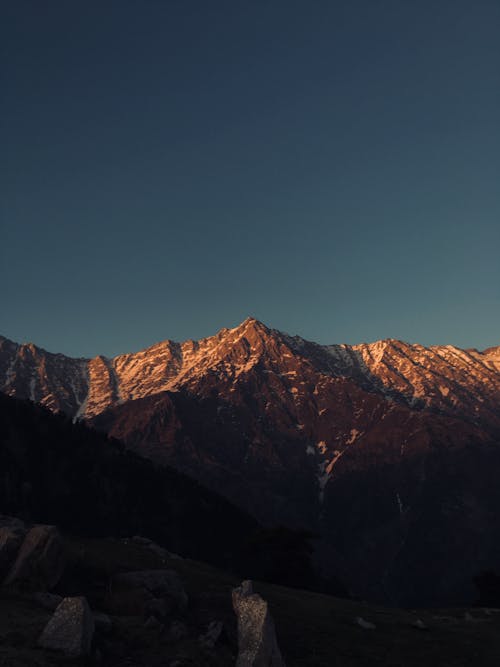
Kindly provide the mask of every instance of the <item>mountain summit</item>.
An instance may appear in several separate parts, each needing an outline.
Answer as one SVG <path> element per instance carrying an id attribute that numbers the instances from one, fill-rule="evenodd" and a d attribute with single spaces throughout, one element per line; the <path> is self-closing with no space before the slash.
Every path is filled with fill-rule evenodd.
<path id="1" fill-rule="evenodd" d="M 327 377 L 350 378 L 381 396 L 389 395 L 413 407 L 421 404 L 451 414 L 477 419 L 477 412 L 498 426 L 497 404 L 500 393 L 500 346 L 483 351 L 463 350 L 450 345 L 426 347 L 391 339 L 368 344 L 323 346 L 271 329 L 255 318 L 249 317 L 234 329 L 223 328 L 216 335 L 196 341 L 175 342 L 167 339 L 136 353 L 129 353 L 110 358 L 99 355 L 92 359 L 73 358 L 47 352 L 31 343 L 19 345 L 0 336 L 0 390 L 6 394 L 32 400 L 55 410 L 61 410 L 77 418 L 91 418 L 110 407 L 165 391 L 176 391 L 196 385 L 208 374 L 215 375 L 222 383 L 233 382 L 257 368 L 290 377 L 301 368 Z M 301 396 L 302 390 L 298 381 L 296 391 Z"/>
<path id="2" fill-rule="evenodd" d="M 0 338 L 0 390 L 9 395 L 26 398 L 93 424 L 144 456 L 172 466 L 220 492 L 262 522 L 306 528 L 323 536 L 316 553 L 325 571 L 337 573 L 362 597 L 411 604 L 460 600 L 471 594 L 472 576 L 489 564 L 493 568 L 500 541 L 492 540 L 500 504 L 494 492 L 500 445 L 500 348 L 465 351 L 450 345 L 425 347 L 392 339 L 359 345 L 321 345 L 271 329 L 252 317 L 237 326 L 198 341 L 174 342 L 168 339 L 141 351 L 112 358 L 75 359 L 47 352 L 31 344 L 21 345 Z M 478 546 L 476 556 L 470 552 L 470 543 Z"/>

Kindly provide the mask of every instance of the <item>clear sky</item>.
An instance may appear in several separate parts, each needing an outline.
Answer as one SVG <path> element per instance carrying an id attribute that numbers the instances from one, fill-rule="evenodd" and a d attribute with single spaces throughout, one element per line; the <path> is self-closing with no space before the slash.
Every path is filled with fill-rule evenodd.
<path id="1" fill-rule="evenodd" d="M 114 354 L 139 349 L 162 339 L 200 338 L 252 315 L 274 327 L 324 343 L 369 341 L 390 336 L 424 344 L 445 343 L 482 348 L 500 344 L 500 8 L 499 0 L 72 0 L 3 0 L 1 24 L 1 137 L 0 333 L 18 341 L 32 341 L 48 349 L 74 355 Z"/>

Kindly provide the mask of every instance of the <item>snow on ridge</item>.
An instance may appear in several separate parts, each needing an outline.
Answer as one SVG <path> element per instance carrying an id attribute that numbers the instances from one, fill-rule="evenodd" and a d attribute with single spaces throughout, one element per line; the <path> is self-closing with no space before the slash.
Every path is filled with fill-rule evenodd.
<path id="1" fill-rule="evenodd" d="M 349 437 L 345 442 L 346 445 L 350 445 L 354 443 L 359 437 L 363 433 L 354 427 L 353 429 L 351 429 Z"/>
<path id="2" fill-rule="evenodd" d="M 328 446 L 326 441 L 319 441 L 314 445 L 308 444 L 306 448 L 306 454 L 309 456 L 314 456 L 318 457 L 318 461 L 316 469 L 316 478 L 319 490 L 318 495 L 318 499 L 321 505 L 324 500 L 325 489 L 334 467 L 337 462 L 343 455 L 345 450 L 333 450 L 331 453 L 331 457 L 329 457 Z"/>
<path id="3" fill-rule="evenodd" d="M 75 422 L 82 418 L 85 414 L 87 406 L 89 396 L 90 388 L 90 380 L 88 368 L 88 364 L 86 362 L 81 365 L 80 369 L 81 377 L 83 381 L 83 386 L 86 387 L 86 392 L 83 400 L 79 400 L 78 394 L 75 390 L 74 384 L 72 385 L 75 397 L 78 407 L 76 412 L 73 418 L 73 422 Z"/>
<path id="4" fill-rule="evenodd" d="M 29 385 L 29 400 L 33 402 L 35 402 L 35 394 L 36 378 L 34 375 L 30 378 Z"/>
<path id="5" fill-rule="evenodd" d="M 325 345 L 321 347 L 331 356 L 337 361 L 342 362 L 345 366 L 350 367 L 354 366 L 354 362 L 352 357 L 348 350 L 353 348 L 344 344 Z"/>
<path id="6" fill-rule="evenodd" d="M 10 386 L 15 377 L 15 367 L 17 359 L 17 354 L 12 356 L 12 358 L 9 363 L 5 376 L 5 382 L 3 386 L 6 388 Z"/>

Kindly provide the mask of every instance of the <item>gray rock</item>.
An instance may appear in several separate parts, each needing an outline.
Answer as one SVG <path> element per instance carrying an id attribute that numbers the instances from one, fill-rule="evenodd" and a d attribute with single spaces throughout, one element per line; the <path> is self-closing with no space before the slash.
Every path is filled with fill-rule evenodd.
<path id="1" fill-rule="evenodd" d="M 159 631 L 163 630 L 164 627 L 162 623 L 154 616 L 149 616 L 143 625 L 144 628 L 151 629 Z"/>
<path id="2" fill-rule="evenodd" d="M 417 618 L 411 625 L 416 628 L 420 630 L 428 630 L 428 626 L 419 618 Z"/>
<path id="3" fill-rule="evenodd" d="M 188 598 L 178 574 L 171 570 L 147 570 L 117 574 L 111 580 L 109 589 L 106 599 L 106 608 L 113 613 L 124 615 L 149 615 L 164 616 L 177 611 L 183 612 L 187 608 Z"/>
<path id="4" fill-rule="evenodd" d="M 132 542 L 138 545 L 143 546 L 156 555 L 163 561 L 165 561 L 168 559 L 180 559 L 181 557 L 176 554 L 173 554 L 164 548 L 160 546 L 150 539 L 142 536 L 136 535 L 131 538 Z"/>
<path id="5" fill-rule="evenodd" d="M 171 600 L 166 599 L 153 598 L 146 603 L 145 608 L 144 615 L 148 616 L 152 615 L 160 619 L 164 619 L 169 614 L 172 609 Z"/>
<path id="6" fill-rule="evenodd" d="M 185 624 L 178 620 L 174 620 L 171 624 L 166 635 L 167 641 L 174 642 L 180 641 L 188 636 L 188 630 Z"/>
<path id="7" fill-rule="evenodd" d="M 369 621 L 367 621 L 363 618 L 359 616 L 355 618 L 355 624 L 362 628 L 366 630 L 372 630 L 376 629 L 376 625 Z"/>
<path id="8" fill-rule="evenodd" d="M 61 596 L 44 591 L 40 591 L 42 592 L 37 592 L 31 595 L 31 600 L 43 608 L 50 611 L 54 611 L 59 605 L 63 599 Z"/>
<path id="9" fill-rule="evenodd" d="M 170 559 L 170 554 L 167 550 L 153 542 L 147 546 L 147 547 L 149 551 L 153 553 L 157 556 L 163 561 L 166 561 L 169 557 Z"/>
<path id="10" fill-rule="evenodd" d="M 93 611 L 95 630 L 103 634 L 109 634 L 112 630 L 113 624 L 110 616 L 103 612 L 97 611 Z"/>
<path id="11" fill-rule="evenodd" d="M 7 527 L 18 530 L 22 532 L 26 532 L 26 528 L 25 523 L 21 520 L 15 517 L 8 516 L 0 514 L 0 528 Z"/>
<path id="12" fill-rule="evenodd" d="M 142 536 L 136 535 L 131 538 L 132 542 L 139 545 L 144 546 L 149 546 L 152 542 L 153 541 L 148 538 Z"/>
<path id="13" fill-rule="evenodd" d="M 15 560 L 5 580 L 5 585 L 18 584 L 30 589 L 51 590 L 59 581 L 65 568 L 65 552 L 62 537 L 55 526 L 37 525 L 30 529 L 26 535 Z"/>
<path id="14" fill-rule="evenodd" d="M 232 594 L 233 608 L 237 616 L 238 626 L 238 655 L 235 667 L 285 667 L 278 645 L 273 621 L 266 602 L 258 594 L 254 594 L 251 581 L 243 581 L 240 587 L 233 589 Z"/>
<path id="15" fill-rule="evenodd" d="M 79 657 L 89 655 L 91 648 L 94 631 L 94 618 L 85 597 L 75 597 L 73 598 L 64 598 L 56 610 L 43 631 L 38 641 L 38 645 L 43 648 L 59 651 L 70 657 Z"/>
<path id="16" fill-rule="evenodd" d="M 15 525 L 4 525 L 0 527 L 0 581 L 2 581 L 8 573 L 12 565 L 16 558 L 25 536 L 25 530 L 19 527 Z"/>
<path id="17" fill-rule="evenodd" d="M 202 645 L 204 647 L 208 649 L 212 649 L 214 648 L 222 633 L 224 628 L 224 625 L 222 621 L 215 620 L 210 622 L 206 632 L 199 637 L 199 641 Z"/>

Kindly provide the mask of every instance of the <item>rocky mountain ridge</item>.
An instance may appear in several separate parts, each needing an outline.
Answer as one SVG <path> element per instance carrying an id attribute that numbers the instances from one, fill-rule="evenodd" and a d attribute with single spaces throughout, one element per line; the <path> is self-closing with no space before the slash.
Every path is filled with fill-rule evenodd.
<path id="1" fill-rule="evenodd" d="M 221 383 L 237 382 L 239 377 L 256 368 L 293 379 L 297 371 L 287 369 L 295 362 L 304 363 L 322 375 L 334 378 L 352 378 L 363 387 L 389 398 L 397 397 L 411 407 L 433 408 L 445 413 L 471 417 L 480 411 L 482 419 L 490 411 L 489 419 L 498 426 L 498 399 L 500 395 L 500 346 L 481 351 L 473 349 L 463 350 L 451 345 L 426 347 L 393 339 L 355 345 L 320 345 L 270 329 L 253 318 L 249 318 L 233 329 L 222 329 L 214 336 L 195 341 L 191 340 L 180 343 L 166 340 L 135 353 L 124 354 L 109 358 L 100 355 L 92 359 L 74 358 L 48 352 L 32 344 L 17 344 L 0 336 L 0 391 L 9 395 L 29 399 L 78 418 L 91 418 L 111 407 L 166 391 L 196 390 L 200 378 L 215 373 Z"/>
<path id="2" fill-rule="evenodd" d="M 220 492 L 266 525 L 282 524 L 312 530 L 323 537 L 317 555 L 326 573 L 339 574 L 357 595 L 391 602 L 415 604 L 464 599 L 470 594 L 472 578 L 482 568 L 500 562 L 500 546 L 491 538 L 500 504 L 494 490 L 500 447 L 500 347 L 479 352 L 447 346 L 422 347 L 391 339 L 370 344 L 324 346 L 284 334 L 250 318 L 234 329 L 224 329 L 211 338 L 179 344 L 167 340 L 140 352 L 108 359 L 74 360 L 0 339 L 0 391 L 27 398 L 91 423 L 144 456 L 170 465 Z"/>

